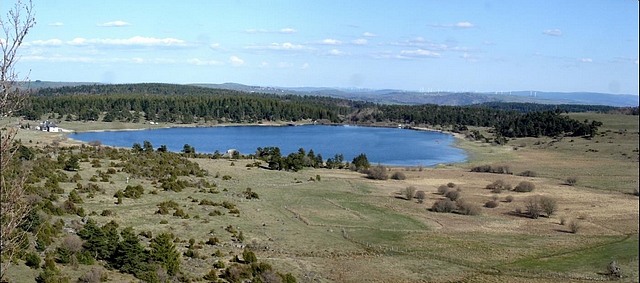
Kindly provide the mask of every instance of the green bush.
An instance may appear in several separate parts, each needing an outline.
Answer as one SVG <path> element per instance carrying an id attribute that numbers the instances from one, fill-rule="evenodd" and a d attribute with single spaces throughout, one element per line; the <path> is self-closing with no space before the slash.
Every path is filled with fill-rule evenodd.
<path id="1" fill-rule="evenodd" d="M 32 252 L 28 253 L 27 253 L 25 257 L 25 265 L 33 269 L 38 269 L 40 265 L 41 259 L 36 253 Z"/>

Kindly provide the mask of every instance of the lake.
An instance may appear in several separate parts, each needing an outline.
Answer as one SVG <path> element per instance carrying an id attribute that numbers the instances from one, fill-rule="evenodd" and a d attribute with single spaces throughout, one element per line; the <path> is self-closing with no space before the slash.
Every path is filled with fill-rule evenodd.
<path id="1" fill-rule="evenodd" d="M 170 128 L 147 130 L 73 133 L 68 137 L 85 142 L 99 140 L 104 145 L 130 148 L 136 142 L 142 145 L 145 140 L 151 142 L 155 149 L 162 145 L 166 145 L 169 151 L 180 152 L 186 143 L 195 148 L 197 153 L 212 153 L 217 150 L 223 153 L 230 149 L 236 149 L 243 154 L 254 154 L 258 147 L 278 146 L 284 156 L 292 152 L 297 152 L 299 148 L 304 148 L 307 153 L 311 148 L 316 155 L 321 154 L 324 160 L 331 158 L 336 154 L 344 154 L 344 161 L 350 161 L 361 153 L 365 153 L 372 164 L 379 164 L 401 166 L 432 166 L 440 164 L 464 162 L 468 159 L 465 150 L 454 147 L 455 139 L 452 135 L 436 132 L 411 130 L 407 129 L 349 126 L 306 125 L 302 126 L 275 127 L 269 126 L 242 126 L 183 128 Z"/>

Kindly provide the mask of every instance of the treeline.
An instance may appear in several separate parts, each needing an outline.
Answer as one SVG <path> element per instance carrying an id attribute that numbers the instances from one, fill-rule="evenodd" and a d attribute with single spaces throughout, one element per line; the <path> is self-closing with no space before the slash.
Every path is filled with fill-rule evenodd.
<path id="1" fill-rule="evenodd" d="M 508 111 L 515 111 L 521 113 L 553 111 L 558 110 L 565 113 L 593 112 L 604 113 L 618 109 L 618 107 L 599 105 L 590 105 L 568 104 L 562 104 L 558 105 L 552 104 L 523 103 L 507 102 L 487 102 L 470 106 L 475 107 L 485 108 Z"/>
<path id="2" fill-rule="evenodd" d="M 491 127 L 502 137 L 554 136 L 563 135 L 577 136 L 595 134 L 599 122 L 577 121 L 560 114 L 564 112 L 609 111 L 616 108 L 605 106 L 575 105 L 543 105 L 527 103 L 488 103 L 472 106 L 404 105 L 381 105 L 365 102 L 326 97 L 251 93 L 229 90 L 166 84 L 124 84 L 120 85 L 89 85 L 40 89 L 30 97 L 29 105 L 23 108 L 21 115 L 28 119 L 39 120 L 44 114 L 55 113 L 54 119 L 72 121 L 119 121 L 130 122 L 151 121 L 177 123 L 191 123 L 203 121 L 233 122 L 294 121 L 309 119 L 338 123 L 349 122 L 359 124 L 386 123 L 400 123 L 410 125 L 440 126 L 460 131 L 465 130 L 468 126 Z"/>

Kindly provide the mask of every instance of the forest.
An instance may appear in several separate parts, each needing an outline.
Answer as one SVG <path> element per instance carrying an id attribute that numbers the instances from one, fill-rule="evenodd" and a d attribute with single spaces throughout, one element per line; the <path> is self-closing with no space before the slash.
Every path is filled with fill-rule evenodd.
<path id="1" fill-rule="evenodd" d="M 87 85 L 33 90 L 28 105 L 19 113 L 29 120 L 38 120 L 46 114 L 55 113 L 50 119 L 70 121 L 116 121 L 131 122 L 150 121 L 188 124 L 198 122 L 208 122 L 257 123 L 265 121 L 288 121 L 315 120 L 325 123 L 352 123 L 362 125 L 378 123 L 399 123 L 415 126 L 421 125 L 463 129 L 469 126 L 492 127 L 501 137 L 576 136 L 589 136 L 596 132 L 599 121 L 577 121 L 564 116 L 563 112 L 600 112 L 615 111 L 615 107 L 584 105 L 550 105 L 544 106 L 528 103 L 492 103 L 469 106 L 410 105 L 387 105 L 327 97 L 252 93 L 238 91 L 168 84 L 121 84 L 117 85 Z"/>

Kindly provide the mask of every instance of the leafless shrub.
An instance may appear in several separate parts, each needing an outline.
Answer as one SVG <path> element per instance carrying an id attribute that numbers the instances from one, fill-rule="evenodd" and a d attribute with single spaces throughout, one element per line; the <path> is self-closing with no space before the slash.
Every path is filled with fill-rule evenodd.
<path id="1" fill-rule="evenodd" d="M 444 195 L 448 198 L 453 201 L 456 201 L 460 196 L 460 192 L 456 190 L 450 190 Z"/>
<path id="2" fill-rule="evenodd" d="M 571 233 L 575 234 L 581 229 L 582 225 L 580 221 L 576 219 L 570 221 L 569 225 L 569 229 Z"/>
<path id="3" fill-rule="evenodd" d="M 446 185 L 443 185 L 439 186 L 437 190 L 438 194 L 444 195 L 445 194 L 449 191 L 449 187 L 446 186 Z"/>
<path id="4" fill-rule="evenodd" d="M 513 202 L 514 198 L 513 196 L 509 195 L 507 197 L 506 195 L 505 201 L 511 203 L 509 202 Z"/>
<path id="5" fill-rule="evenodd" d="M 447 187 L 450 188 L 455 188 L 456 186 L 456 184 L 452 182 L 448 182 L 450 183 L 447 183 Z"/>
<path id="6" fill-rule="evenodd" d="M 526 205 L 527 213 L 528 216 L 534 219 L 537 219 L 540 215 L 542 211 L 542 210 L 539 203 L 539 198 L 537 197 L 530 197 L 527 201 Z"/>
<path id="7" fill-rule="evenodd" d="M 539 199 L 540 204 L 542 211 L 544 211 L 547 215 L 549 218 L 557 209 L 557 204 L 556 200 L 548 196 L 541 196 Z"/>
<path id="8" fill-rule="evenodd" d="M 434 203 L 432 207 L 432 211 L 437 212 L 451 212 L 455 210 L 457 206 L 455 205 L 457 204 L 448 198 L 446 199 L 439 200 Z"/>
<path id="9" fill-rule="evenodd" d="M 83 242 L 78 236 L 74 234 L 70 234 L 65 237 L 62 242 L 62 246 L 64 247 L 72 253 L 76 253 L 81 251 L 82 249 Z"/>
<path id="10" fill-rule="evenodd" d="M 406 175 L 402 172 L 398 171 L 392 174 L 391 179 L 398 180 L 404 180 L 406 179 Z"/>
<path id="11" fill-rule="evenodd" d="M 367 177 L 371 179 L 378 180 L 387 180 L 388 178 L 387 168 L 386 167 L 381 165 L 378 165 L 371 168 L 367 171 Z"/>
<path id="12" fill-rule="evenodd" d="M 476 215 L 480 214 L 480 208 L 476 205 L 470 203 L 463 200 L 459 200 L 457 203 L 458 209 L 461 214 L 466 215 Z"/>
<path id="13" fill-rule="evenodd" d="M 566 219 L 564 216 L 560 218 L 560 225 L 563 225 L 563 227 L 566 223 Z"/>
<path id="14" fill-rule="evenodd" d="M 426 193 L 422 190 L 420 190 L 416 192 L 416 198 L 417 198 L 419 203 L 423 203 L 423 202 L 426 197 Z"/>
<path id="15" fill-rule="evenodd" d="M 95 267 L 93 267 L 90 271 L 79 278 L 78 277 L 78 282 L 81 283 L 97 283 L 101 282 L 102 277 L 103 277 L 99 268 Z"/>
<path id="16" fill-rule="evenodd" d="M 406 199 L 409 200 L 413 199 L 416 189 L 414 186 L 410 186 L 406 188 L 405 189 L 404 194 Z"/>
<path id="17" fill-rule="evenodd" d="M 514 191 L 519 192 L 530 192 L 534 190 L 535 188 L 535 184 L 529 181 L 522 181 L 515 187 Z"/>

